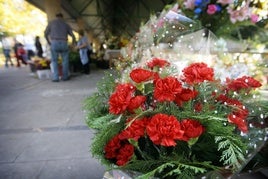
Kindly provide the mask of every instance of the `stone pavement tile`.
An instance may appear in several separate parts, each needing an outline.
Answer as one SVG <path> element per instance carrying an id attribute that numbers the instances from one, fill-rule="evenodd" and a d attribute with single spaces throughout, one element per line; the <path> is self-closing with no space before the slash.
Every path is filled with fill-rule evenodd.
<path id="1" fill-rule="evenodd" d="M 91 159 L 84 158 L 82 159 L 62 160 L 51 161 L 47 161 L 46 163 L 40 172 L 38 179 L 102 179 L 103 176 L 105 171 L 103 166 L 100 166 L 96 161 L 92 161 Z"/>
<path id="2" fill-rule="evenodd" d="M 43 162 L 37 161 L 39 162 L 19 163 L 11 163 L 1 164 L 0 171 L 0 179 L 36 179 L 40 173 L 41 169 L 42 169 L 46 162 L 47 161 L 41 161 Z"/>
<path id="3" fill-rule="evenodd" d="M 71 118 L 70 119 L 67 123 L 67 126 L 73 126 L 82 125 L 86 125 L 86 120 L 85 122 L 86 116 L 85 118 L 86 114 L 81 108 L 80 110 L 82 111 L 78 111 L 73 113 Z"/>
<path id="4" fill-rule="evenodd" d="M 11 134 L 7 133 L 5 134 L 1 133 L 0 138 L 0 163 L 2 167 L 2 163 L 10 163 L 15 162 L 17 158 L 22 154 L 26 147 L 27 148 L 32 142 L 32 141 L 34 138 L 32 133 L 16 134 Z M 0 132 L 3 132 L 2 129 Z"/>
<path id="5" fill-rule="evenodd" d="M 65 82 L 53 83 L 49 80 L 41 80 L 27 75 L 29 69 L 25 68 L 1 72 L 0 83 L 0 94 L 1 98 L 0 105 L 0 178 L 18 178 L 22 179 L 37 178 L 87 178 L 92 179 L 102 178 L 104 171 L 104 167 L 95 159 L 90 155 L 90 143 L 95 134 L 86 125 L 84 112 L 82 108 L 82 103 L 84 99 L 92 94 L 96 91 L 96 83 L 103 77 L 103 70 L 97 71 L 93 71 L 89 76 L 79 75 L 75 76 L 69 81 Z"/>
<path id="6" fill-rule="evenodd" d="M 0 103 L 0 107 L 1 118 L 0 123 L 1 124 L 0 129 L 21 128 L 27 128 L 55 126 L 63 126 L 67 125 L 71 120 L 74 125 L 83 124 L 85 119 L 84 114 L 82 107 L 82 102 L 86 97 L 85 95 L 88 91 L 77 89 L 70 89 L 64 94 L 58 95 L 59 92 L 53 92 L 47 90 L 43 90 L 39 92 L 35 92 L 34 94 L 17 95 L 13 95 L 8 99 L 13 102 L 4 101 Z M 21 99 L 17 102 L 15 100 L 17 99 Z M 29 93 L 33 93 L 33 89 L 32 91 Z M 12 105 L 8 105 L 11 103 Z"/>
<path id="7" fill-rule="evenodd" d="M 55 160 L 81 158 L 87 158 L 91 157 L 89 150 L 90 145 L 90 141 L 94 134 L 89 130 L 80 130 L 82 129 L 74 130 L 70 130 L 62 128 L 54 131 L 43 131 L 43 133 L 41 128 L 40 132 L 35 134 L 31 144 L 27 146 L 21 154 L 17 157 L 16 162 L 42 161 L 45 160 Z"/>

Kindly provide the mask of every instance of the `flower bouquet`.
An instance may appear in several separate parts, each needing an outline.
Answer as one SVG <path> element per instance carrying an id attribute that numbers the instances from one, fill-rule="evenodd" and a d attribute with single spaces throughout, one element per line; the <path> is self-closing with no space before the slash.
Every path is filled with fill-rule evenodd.
<path id="1" fill-rule="evenodd" d="M 235 79 L 227 79 L 223 82 L 216 77 L 214 69 L 201 62 L 191 64 L 183 69 L 181 73 L 168 61 L 158 58 L 154 58 L 144 66 L 137 66 L 122 75 L 114 84 L 111 80 L 112 76 L 108 76 L 100 86 L 99 92 L 88 99 L 86 107 L 89 111 L 88 126 L 96 129 L 96 136 L 93 141 L 91 150 L 93 155 L 99 159 L 110 168 L 138 172 L 140 178 L 148 178 L 152 177 L 165 178 L 195 177 L 213 171 L 227 171 L 231 173 L 240 171 L 252 154 L 252 150 L 262 143 L 268 138 L 262 125 L 264 118 L 267 118 L 267 108 L 259 98 L 256 89 L 262 86 L 260 82 L 249 76 L 245 76 Z"/>
<path id="2" fill-rule="evenodd" d="M 224 67 L 214 63 L 208 63 L 209 53 L 195 54 L 206 50 L 200 50 L 194 43 L 203 40 L 203 46 L 210 44 L 209 33 L 200 36 L 192 27 L 194 22 L 186 17 L 181 16 L 172 9 L 164 12 L 157 18 L 151 19 L 141 30 L 137 35 L 131 46 L 131 50 L 126 52 L 126 57 L 132 62 L 117 71 L 106 73 L 105 77 L 97 85 L 97 92 L 86 99 L 84 108 L 87 112 L 87 125 L 97 132 L 91 144 L 91 154 L 110 170 L 120 170 L 120 174 L 125 172 L 133 178 L 192 178 L 206 176 L 228 176 L 241 172 L 248 162 L 262 146 L 267 139 L 267 127 L 264 121 L 268 115 L 268 103 L 257 90 L 263 85 L 250 75 L 224 75 Z M 183 23 L 177 21 L 183 18 Z"/>

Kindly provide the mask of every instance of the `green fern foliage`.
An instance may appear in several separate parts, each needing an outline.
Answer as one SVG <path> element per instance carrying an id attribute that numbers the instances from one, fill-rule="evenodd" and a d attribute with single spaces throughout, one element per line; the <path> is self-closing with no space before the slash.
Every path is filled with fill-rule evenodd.
<path id="1" fill-rule="evenodd" d="M 86 112 L 86 122 L 89 127 L 94 129 L 98 129 L 102 128 L 102 125 L 106 123 L 114 117 L 111 115 L 109 115 L 108 106 L 108 100 L 115 87 L 115 82 L 116 74 L 114 74 L 106 72 L 104 78 L 100 81 L 97 84 L 97 92 L 96 92 L 91 96 L 85 99 L 83 107 Z"/>
<path id="2" fill-rule="evenodd" d="M 222 160 L 224 165 L 229 165 L 233 167 L 233 169 L 237 169 L 241 167 L 242 166 L 241 161 L 245 161 L 245 147 L 241 141 L 229 136 L 216 136 L 215 138 L 215 142 L 218 143 L 218 150 L 222 151 L 222 155 L 220 159 L 221 162 Z"/>
<path id="3" fill-rule="evenodd" d="M 104 159 L 104 150 L 103 150 L 106 143 L 114 136 L 123 128 L 124 124 L 123 122 L 116 123 L 110 122 L 103 126 L 102 130 L 98 130 L 98 131 L 94 138 L 92 142 L 91 149 L 90 149 L 93 156 L 100 159 L 101 163 L 108 165 L 108 166 L 112 164 L 108 161 L 109 160 Z"/>

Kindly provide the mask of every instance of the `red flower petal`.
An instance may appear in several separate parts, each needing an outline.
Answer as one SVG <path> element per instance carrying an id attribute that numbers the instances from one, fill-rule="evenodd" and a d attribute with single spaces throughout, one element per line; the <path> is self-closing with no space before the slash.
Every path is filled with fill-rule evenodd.
<path id="1" fill-rule="evenodd" d="M 185 131 L 184 132 L 183 139 L 181 140 L 187 141 L 192 138 L 195 138 L 200 136 L 205 130 L 204 126 L 202 126 L 200 122 L 196 120 L 188 119 L 184 119 L 181 123 L 181 129 Z"/>
<path id="2" fill-rule="evenodd" d="M 190 84 L 194 84 L 202 82 L 206 80 L 211 81 L 213 81 L 214 76 L 214 72 L 213 68 L 209 68 L 206 63 L 194 63 L 189 66 L 183 69 L 184 79 L 183 79 L 186 83 Z"/>
<path id="3" fill-rule="evenodd" d="M 196 97 L 198 93 L 198 92 L 194 90 L 188 89 L 183 88 L 181 92 L 176 95 L 175 102 L 178 106 L 182 106 L 183 102 L 186 102 Z"/>
<path id="4" fill-rule="evenodd" d="M 127 109 L 131 112 L 132 112 L 136 109 L 142 106 L 146 100 L 146 97 L 141 95 L 137 96 L 136 96 L 132 98 L 131 98 L 130 102 L 127 107 Z"/>
<path id="5" fill-rule="evenodd" d="M 164 101 L 174 101 L 177 94 L 181 92 L 182 90 L 182 86 L 180 82 L 174 77 L 167 77 L 163 79 L 158 78 L 160 79 L 155 80 L 154 98 L 159 101 L 161 102 Z"/>
<path id="6" fill-rule="evenodd" d="M 176 144 L 175 140 L 179 140 L 182 139 L 183 133 L 179 121 L 173 116 L 171 115 L 161 114 L 162 113 L 154 115 L 148 123 L 146 129 L 146 131 L 149 137 L 155 144 L 165 146 L 175 146 Z"/>
<path id="7" fill-rule="evenodd" d="M 159 67 L 162 68 L 162 67 L 170 65 L 171 64 L 167 61 L 163 59 L 158 58 L 154 58 L 149 62 L 148 61 L 147 66 L 152 69 L 155 67 Z"/>
<path id="8" fill-rule="evenodd" d="M 131 71 L 130 76 L 130 77 L 134 82 L 139 83 L 144 82 L 150 80 L 152 80 L 154 77 L 155 73 L 151 71 L 145 69 L 139 68 L 137 69 L 135 69 Z"/>

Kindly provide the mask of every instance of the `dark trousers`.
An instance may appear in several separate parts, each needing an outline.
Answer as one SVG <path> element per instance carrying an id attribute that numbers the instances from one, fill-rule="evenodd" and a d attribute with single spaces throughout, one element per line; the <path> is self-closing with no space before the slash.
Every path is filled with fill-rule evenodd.
<path id="1" fill-rule="evenodd" d="M 27 64 L 26 60 L 24 56 L 16 55 L 17 63 L 17 67 L 18 67 L 22 66 L 20 64 L 20 60 L 23 64 L 27 65 Z"/>
<path id="2" fill-rule="evenodd" d="M 83 65 L 83 73 L 86 74 L 90 74 L 90 64 L 88 61 L 88 63 Z"/>

